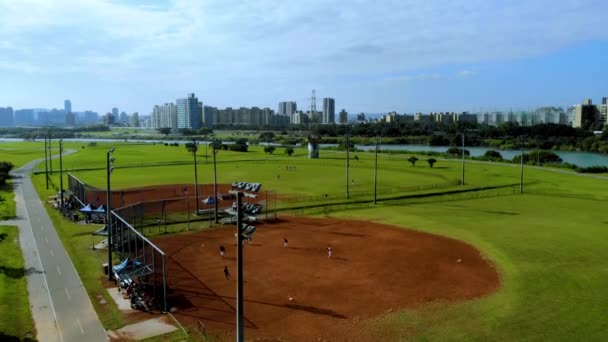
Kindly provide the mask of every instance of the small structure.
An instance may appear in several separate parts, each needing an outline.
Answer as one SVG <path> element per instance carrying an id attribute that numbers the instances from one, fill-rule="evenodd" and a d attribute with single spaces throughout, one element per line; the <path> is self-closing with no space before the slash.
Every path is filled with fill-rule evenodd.
<path id="1" fill-rule="evenodd" d="M 319 144 L 320 138 L 317 134 L 312 134 L 308 136 L 308 155 L 309 159 L 318 159 L 319 157 Z"/>

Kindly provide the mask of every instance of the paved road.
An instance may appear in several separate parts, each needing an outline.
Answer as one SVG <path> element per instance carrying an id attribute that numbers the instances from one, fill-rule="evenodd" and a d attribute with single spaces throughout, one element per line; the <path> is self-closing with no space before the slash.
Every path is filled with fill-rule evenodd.
<path id="1" fill-rule="evenodd" d="M 5 223 L 19 225 L 21 245 L 24 255 L 30 303 L 39 341 L 82 341 L 91 342 L 108 340 L 106 332 L 98 318 L 96 313 L 72 262 L 67 254 L 57 233 L 28 175 L 37 161 L 34 161 L 13 172 L 16 186 L 15 190 L 17 209 L 17 219 Z"/>

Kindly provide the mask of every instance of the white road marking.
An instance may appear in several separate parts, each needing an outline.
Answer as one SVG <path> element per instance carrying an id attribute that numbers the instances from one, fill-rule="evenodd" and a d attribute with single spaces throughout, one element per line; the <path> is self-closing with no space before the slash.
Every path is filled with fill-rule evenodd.
<path id="1" fill-rule="evenodd" d="M 45 237 L 45 241 L 48 245 L 48 238 Z"/>
<path id="2" fill-rule="evenodd" d="M 51 257 L 52 256 L 54 256 L 53 250 L 50 250 Z"/>
<path id="3" fill-rule="evenodd" d="M 66 295 L 69 301 L 70 299 L 71 301 L 71 297 L 69 293 L 67 288 L 64 288 L 66 293 Z"/>
<path id="4" fill-rule="evenodd" d="M 57 267 L 58 273 L 61 275 L 62 274 L 60 269 L 58 265 Z"/>
<path id="5" fill-rule="evenodd" d="M 84 335 L 84 331 L 81 323 L 79 319 L 76 319 L 77 322 L 79 327 L 82 334 Z"/>

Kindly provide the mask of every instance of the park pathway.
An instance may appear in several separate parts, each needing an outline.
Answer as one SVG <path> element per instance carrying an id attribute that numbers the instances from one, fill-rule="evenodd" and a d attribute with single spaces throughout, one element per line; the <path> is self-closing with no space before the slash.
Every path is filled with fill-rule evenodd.
<path id="1" fill-rule="evenodd" d="M 19 226 L 20 242 L 24 257 L 30 304 L 37 333 L 36 340 L 41 341 L 63 342 L 80 341 L 92 342 L 101 341 L 108 341 L 108 337 L 96 313 L 76 270 L 63 245 L 35 189 L 29 176 L 33 168 L 41 160 L 35 160 L 12 172 L 17 212 L 17 219 L 0 222 L 1 224 Z"/>

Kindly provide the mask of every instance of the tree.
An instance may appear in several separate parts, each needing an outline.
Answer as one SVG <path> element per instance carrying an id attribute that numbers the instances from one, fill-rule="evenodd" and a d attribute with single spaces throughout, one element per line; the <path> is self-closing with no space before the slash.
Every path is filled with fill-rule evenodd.
<path id="1" fill-rule="evenodd" d="M 3 161 L 1 162 L 0 163 L 0 185 L 4 185 L 6 181 L 9 177 L 9 173 L 14 166 L 11 162 Z"/>
<path id="2" fill-rule="evenodd" d="M 189 152 L 196 153 L 198 149 L 198 144 L 196 144 L 192 142 L 189 142 L 185 144 L 185 146 L 188 151 Z"/>
<path id="3" fill-rule="evenodd" d="M 287 156 L 292 156 L 292 155 L 294 152 L 294 148 L 290 146 L 291 147 L 286 147 L 285 150 L 285 154 L 289 155 Z"/>
<path id="4" fill-rule="evenodd" d="M 259 139 L 260 141 L 269 142 L 274 140 L 275 134 L 272 132 L 264 132 L 259 135 Z"/>
<path id="5" fill-rule="evenodd" d="M 158 128 L 157 130 L 160 134 L 164 134 L 166 137 L 170 132 L 171 134 L 171 128 L 167 127 L 161 127 L 163 128 Z"/>
<path id="6" fill-rule="evenodd" d="M 503 159 L 501 154 L 497 151 L 493 150 L 489 150 L 485 152 L 484 157 L 485 159 L 493 161 L 499 161 Z"/>
<path id="7" fill-rule="evenodd" d="M 433 167 L 437 160 L 433 158 L 429 158 L 428 160 L 427 158 L 427 162 L 431 168 Z"/>
<path id="8" fill-rule="evenodd" d="M 408 160 L 412 165 L 414 167 L 416 162 L 418 161 L 418 158 L 414 156 L 412 156 L 408 158 Z"/>
<path id="9" fill-rule="evenodd" d="M 270 146 L 265 146 L 264 148 L 264 152 L 267 154 L 272 154 L 275 150 L 276 149 L 275 146 L 272 146 L 268 145 Z"/>

